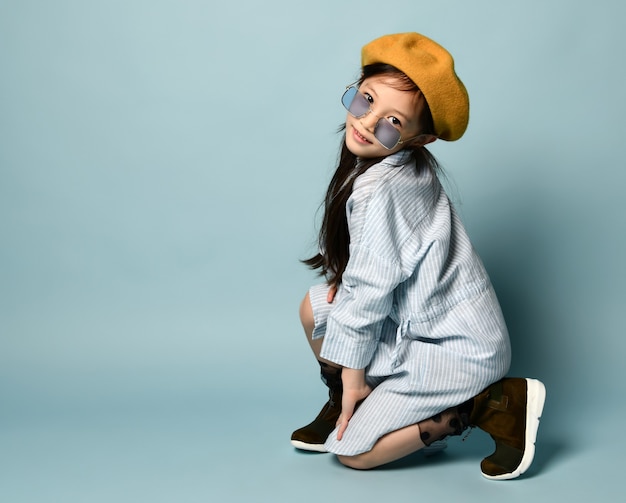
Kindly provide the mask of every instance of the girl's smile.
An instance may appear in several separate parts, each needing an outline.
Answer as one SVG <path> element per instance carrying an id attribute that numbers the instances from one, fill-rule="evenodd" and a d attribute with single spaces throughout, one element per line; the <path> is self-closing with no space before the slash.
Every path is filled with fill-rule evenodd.
<path id="1" fill-rule="evenodd" d="M 358 142 L 366 144 L 372 144 L 373 142 L 368 140 L 367 138 L 360 133 L 356 127 L 352 126 L 353 135 Z"/>

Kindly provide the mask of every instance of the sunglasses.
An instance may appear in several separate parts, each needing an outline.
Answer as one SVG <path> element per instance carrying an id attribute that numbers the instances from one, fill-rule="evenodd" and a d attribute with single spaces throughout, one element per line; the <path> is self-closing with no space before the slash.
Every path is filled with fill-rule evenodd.
<path id="1" fill-rule="evenodd" d="M 341 100 L 343 105 L 350 114 L 356 118 L 361 118 L 371 112 L 374 115 L 369 102 L 365 96 L 358 91 L 354 84 L 346 88 Z M 388 119 L 384 118 L 379 118 L 374 129 L 374 136 L 384 148 L 390 150 L 402 143 L 400 131 L 390 123 Z"/>

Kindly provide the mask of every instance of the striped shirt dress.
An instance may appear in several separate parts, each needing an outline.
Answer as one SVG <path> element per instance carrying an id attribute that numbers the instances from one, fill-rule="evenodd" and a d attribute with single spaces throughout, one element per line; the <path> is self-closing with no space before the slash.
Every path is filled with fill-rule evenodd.
<path id="1" fill-rule="evenodd" d="M 321 357 L 346 367 L 365 370 L 366 381 L 374 389 L 353 415 L 341 441 L 336 440 L 336 431 L 329 436 L 325 445 L 327 451 L 342 455 L 356 455 L 370 450 L 379 438 L 388 433 L 419 422 L 467 400 L 507 374 L 510 363 L 510 345 L 508 333 L 496 295 L 481 261 L 472 246 L 462 224 L 436 176 L 427 169 L 418 170 L 409 152 L 400 150 L 370 168 L 356 179 L 346 207 L 350 237 L 350 257 L 333 304 L 327 303 L 328 284 L 314 285 L 309 292 L 315 323 L 313 339 L 323 338 Z"/>

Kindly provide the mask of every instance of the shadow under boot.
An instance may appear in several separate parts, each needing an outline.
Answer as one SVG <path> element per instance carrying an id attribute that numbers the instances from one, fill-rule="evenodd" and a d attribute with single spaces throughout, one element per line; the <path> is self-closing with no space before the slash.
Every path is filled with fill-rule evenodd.
<path id="1" fill-rule="evenodd" d="M 291 444 L 298 449 L 317 452 L 327 452 L 324 446 L 325 441 L 336 426 L 337 421 L 341 412 L 342 390 L 341 369 L 332 367 L 320 361 L 321 371 L 321 378 L 324 383 L 329 389 L 329 400 L 323 407 L 315 419 L 307 425 L 293 432 L 291 438 Z"/>

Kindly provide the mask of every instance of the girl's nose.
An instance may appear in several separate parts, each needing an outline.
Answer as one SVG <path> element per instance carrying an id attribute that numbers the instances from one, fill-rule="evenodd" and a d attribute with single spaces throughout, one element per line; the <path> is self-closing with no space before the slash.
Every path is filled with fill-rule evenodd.
<path id="1" fill-rule="evenodd" d="M 360 122 L 368 131 L 373 132 L 378 121 L 379 120 L 377 116 L 372 113 L 370 110 L 367 114 L 359 119 Z"/>

